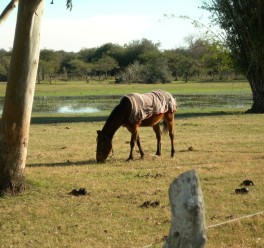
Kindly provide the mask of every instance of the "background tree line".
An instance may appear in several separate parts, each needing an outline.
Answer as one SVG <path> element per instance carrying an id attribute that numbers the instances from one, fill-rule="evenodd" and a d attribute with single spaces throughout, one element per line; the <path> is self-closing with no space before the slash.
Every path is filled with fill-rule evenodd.
<path id="1" fill-rule="evenodd" d="M 96 48 L 90 48 L 82 49 L 78 52 L 74 52 L 56 51 L 48 49 L 41 50 L 38 71 L 38 82 L 45 80 L 72 80 L 81 79 L 87 82 L 91 79 L 106 79 L 110 77 L 114 77 L 116 83 L 154 83 L 158 82 L 165 83 L 177 80 L 184 80 L 187 82 L 190 78 L 197 79 L 205 79 L 209 80 L 216 79 L 235 79 L 237 76 L 235 72 L 229 51 L 218 43 L 199 38 L 190 37 L 186 38 L 187 47 L 168 50 L 161 50 L 159 44 L 146 39 L 132 41 L 124 46 L 108 43 Z M 0 50 L 0 81 L 7 81 L 9 66 L 12 51 Z"/>

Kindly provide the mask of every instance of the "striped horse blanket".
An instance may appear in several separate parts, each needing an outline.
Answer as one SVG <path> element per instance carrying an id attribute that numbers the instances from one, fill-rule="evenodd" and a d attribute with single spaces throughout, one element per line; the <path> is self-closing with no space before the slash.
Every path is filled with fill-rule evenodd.
<path id="1" fill-rule="evenodd" d="M 148 118 L 152 116 L 152 115 L 169 112 L 175 112 L 177 107 L 176 100 L 170 93 L 160 90 L 156 90 L 149 93 L 141 94 L 137 93 L 133 93 L 126 96 L 130 101 L 132 105 L 132 109 L 129 120 L 132 122 L 130 123 L 136 123 Z"/>

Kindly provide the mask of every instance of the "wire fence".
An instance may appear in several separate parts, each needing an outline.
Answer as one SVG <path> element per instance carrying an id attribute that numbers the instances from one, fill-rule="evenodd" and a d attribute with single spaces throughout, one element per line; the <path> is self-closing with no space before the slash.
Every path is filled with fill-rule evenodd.
<path id="1" fill-rule="evenodd" d="M 227 221 L 215 224 L 207 226 L 206 228 L 207 230 L 213 228 L 228 224 L 234 222 L 239 221 L 243 219 L 249 218 L 259 215 L 264 214 L 264 210 L 256 213 L 255 213 L 247 215 L 237 218 L 232 219 Z M 150 248 L 154 246 L 154 245 L 158 245 L 164 242 L 165 241 L 162 241 L 155 243 L 144 246 L 141 248 Z"/>

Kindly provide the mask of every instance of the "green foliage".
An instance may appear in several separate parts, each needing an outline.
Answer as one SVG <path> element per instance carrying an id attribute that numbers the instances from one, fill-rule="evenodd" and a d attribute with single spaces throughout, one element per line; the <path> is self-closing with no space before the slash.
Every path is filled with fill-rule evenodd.
<path id="1" fill-rule="evenodd" d="M 203 8 L 210 11 L 212 14 L 212 20 L 220 26 L 226 33 L 226 43 L 231 52 L 237 68 L 247 77 L 251 87 L 253 95 L 253 104 L 249 112 L 258 113 L 264 113 L 264 66 L 263 62 L 264 56 L 264 1 L 256 0 L 213 0 L 205 2 Z"/>
<path id="2" fill-rule="evenodd" d="M 147 78 L 149 73 L 146 66 L 145 66 L 137 61 L 133 62 L 135 63 L 129 65 L 122 71 L 117 75 L 116 80 L 117 83 L 143 83 L 147 81 Z"/>
<path id="3" fill-rule="evenodd" d="M 207 78 L 207 75 L 211 74 L 211 78 L 223 78 L 223 74 L 230 75 L 234 71 L 229 52 L 226 48 L 217 43 L 213 43 L 208 40 L 198 39 L 192 37 L 188 39 L 188 47 L 169 50 L 159 50 L 160 44 L 155 44 L 147 39 L 135 40 L 123 46 L 111 43 L 107 43 L 97 48 L 82 49 L 77 53 L 45 49 L 41 50 L 40 55 L 38 78 L 39 82 L 52 78 L 67 80 L 79 80 L 80 77 L 90 78 L 95 76 L 101 78 L 102 74 L 106 79 L 109 75 L 118 78 L 116 82 L 129 82 L 152 83 L 160 82 L 165 83 L 170 82 L 174 79 L 179 80 L 187 77 L 195 79 L 202 78 Z M 5 50 L 1 50 L 0 55 L 0 72 L 2 76 L 6 81 L 9 64 L 10 52 L 6 52 Z"/>
<path id="4" fill-rule="evenodd" d="M 160 82 L 163 83 L 167 83 L 173 81 L 173 79 L 170 71 L 168 65 L 166 57 L 164 56 L 159 52 L 149 52 L 143 54 L 142 57 L 145 61 L 145 64 L 148 69 L 149 74 L 147 79 L 147 83 L 156 83 Z"/>
<path id="5" fill-rule="evenodd" d="M 102 55 L 102 57 L 97 61 L 93 63 L 93 69 L 100 74 L 100 73 L 104 74 L 107 79 L 107 73 L 113 70 L 119 68 L 117 61 L 113 58 L 107 55 Z"/>
<path id="6" fill-rule="evenodd" d="M 226 41 L 228 46 L 232 53 L 238 67 L 245 73 L 248 69 L 251 63 L 258 62 L 259 60 L 263 61 L 264 53 L 264 35 L 263 31 L 264 25 L 264 2 L 262 1 L 249 0 L 245 1 L 241 0 L 237 1 L 231 0 L 214 0 L 205 2 L 203 8 L 213 13 L 212 17 L 212 21 L 218 24 L 222 29 L 226 31 Z"/>
<path id="7" fill-rule="evenodd" d="M 97 49 L 96 48 L 93 48 L 89 49 L 84 49 L 80 50 L 78 54 L 79 54 L 79 59 L 80 59 L 87 63 L 91 63 L 94 59 L 95 57 L 95 53 Z"/>
<path id="8" fill-rule="evenodd" d="M 53 74 L 59 72 L 60 67 L 62 60 L 61 55 L 60 53 L 53 50 L 45 49 L 43 49 L 40 54 L 39 67 L 39 72 L 41 71 L 42 74 Z"/>
<path id="9" fill-rule="evenodd" d="M 7 80 L 7 79 L 9 68 L 10 61 L 11 57 L 11 53 L 9 52 L 4 51 L 6 50 L 1 49 L 0 52 L 0 82 L 8 81 Z"/>
<path id="10" fill-rule="evenodd" d="M 127 82 L 138 83 L 167 83 L 173 81 L 168 65 L 166 57 L 162 55 L 162 53 L 158 51 L 147 51 L 142 54 L 139 58 L 141 62 L 137 61 L 130 65 L 118 75 L 117 82 L 122 82 L 129 83 Z"/>
<path id="11" fill-rule="evenodd" d="M 68 69 L 71 71 L 73 71 L 79 75 L 81 75 L 89 73 L 91 70 L 91 64 L 85 63 L 85 62 L 81 60 L 76 58 L 77 59 L 71 59 L 68 63 Z"/>

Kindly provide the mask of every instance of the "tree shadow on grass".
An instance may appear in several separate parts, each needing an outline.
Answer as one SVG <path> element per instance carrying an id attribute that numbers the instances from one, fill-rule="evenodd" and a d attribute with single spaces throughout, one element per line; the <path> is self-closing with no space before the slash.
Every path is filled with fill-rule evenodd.
<path id="1" fill-rule="evenodd" d="M 27 164 L 27 167 L 59 167 L 74 166 L 89 165 L 93 165 L 97 164 L 99 165 L 103 163 L 97 163 L 95 159 L 88 159 L 90 160 L 80 161 L 71 161 L 69 160 L 64 162 L 60 162 L 42 163 L 35 163 Z"/>
<path id="2" fill-rule="evenodd" d="M 181 113 L 177 113 L 175 114 L 175 118 L 180 119 L 188 118 L 203 117 L 208 117 L 223 116 L 234 115 L 238 115 L 245 114 L 245 112 L 241 111 L 216 111 L 212 112 L 208 112 L 204 113 L 195 112 Z"/>
<path id="3" fill-rule="evenodd" d="M 64 123 L 69 123 L 88 122 L 99 122 L 106 121 L 108 117 L 109 116 L 62 116 L 64 117 L 59 116 L 47 117 L 49 116 L 45 117 L 32 117 L 31 119 L 31 123 L 34 124 L 43 124 Z M 217 116 L 232 115 L 243 114 L 246 112 L 234 110 L 236 111 L 217 111 L 201 113 L 197 112 L 179 113 L 175 113 L 175 118 L 179 119 L 184 118 L 204 117 Z"/>
<path id="4" fill-rule="evenodd" d="M 98 117 L 92 116 L 66 116 L 60 117 L 62 116 L 56 116 L 52 117 L 46 116 L 48 117 L 32 117 L 31 119 L 31 123 L 34 124 L 45 124 L 62 123 L 66 123 L 91 122 L 97 122 L 104 121 L 109 117 L 107 116 L 96 116 Z"/>

